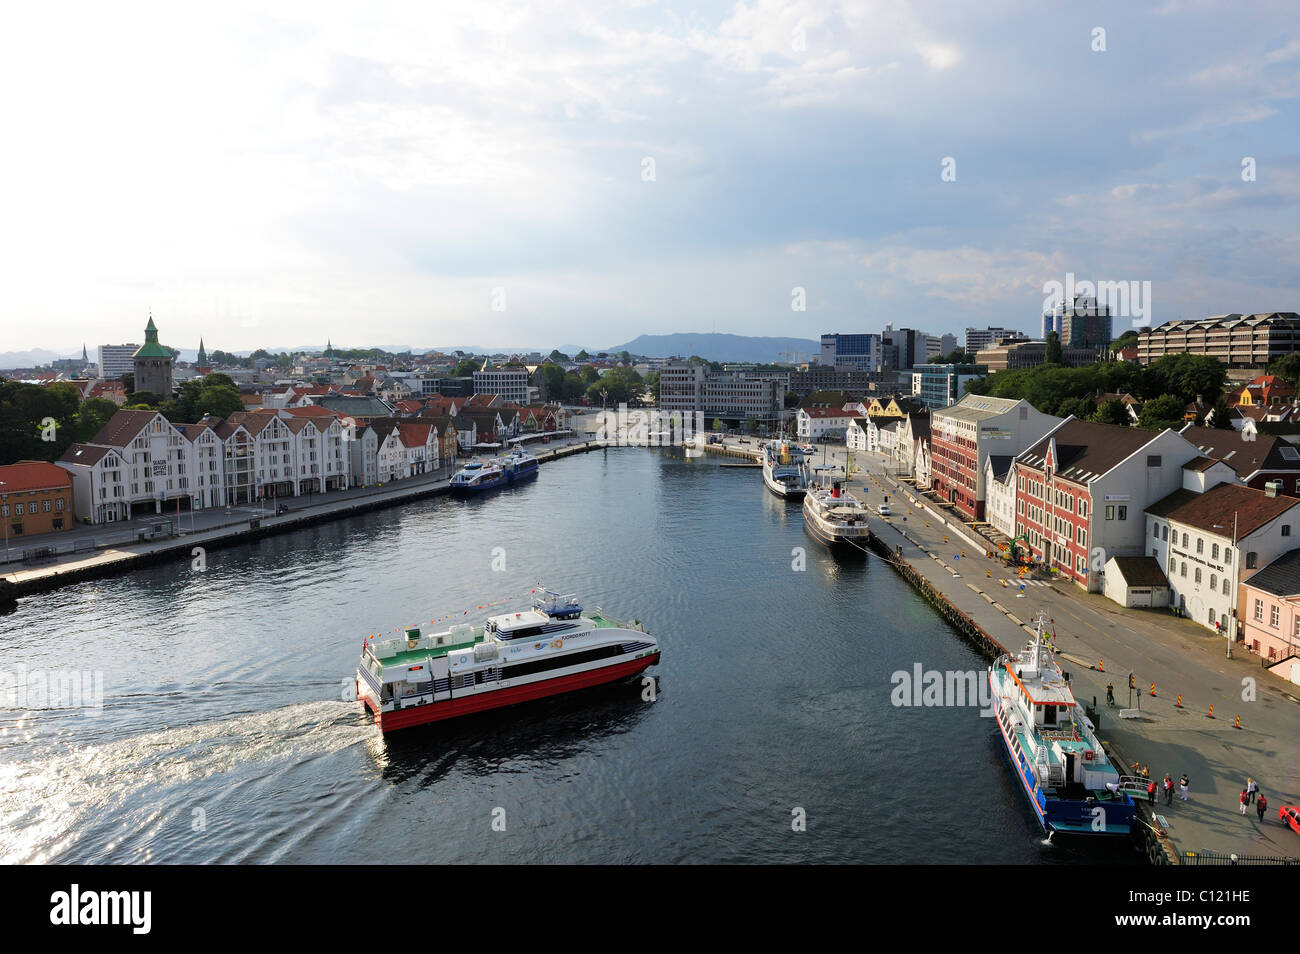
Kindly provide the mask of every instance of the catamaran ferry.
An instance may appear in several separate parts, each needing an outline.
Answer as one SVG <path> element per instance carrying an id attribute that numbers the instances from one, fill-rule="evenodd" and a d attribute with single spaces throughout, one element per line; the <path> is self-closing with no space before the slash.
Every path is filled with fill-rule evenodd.
<path id="1" fill-rule="evenodd" d="M 538 474 L 539 462 L 536 457 L 526 453 L 520 448 L 515 448 L 502 459 L 502 468 L 508 480 L 512 483 L 520 482 Z"/>
<path id="2" fill-rule="evenodd" d="M 639 621 L 619 622 L 599 610 L 586 614 L 573 596 L 537 590 L 531 610 L 489 618 L 482 626 L 459 624 L 440 634 L 423 635 L 418 628 L 407 629 L 403 636 L 365 642 L 356 676 L 357 694 L 384 733 L 608 683 L 640 674 L 660 660 L 660 646 Z"/>
<path id="3" fill-rule="evenodd" d="M 449 481 L 449 490 L 454 494 L 473 494 L 507 483 L 508 478 L 503 468 L 494 461 L 485 462 L 475 459 L 467 463 Z"/>
<path id="4" fill-rule="evenodd" d="M 1119 775 L 1096 736 L 1094 728 L 1074 698 L 1068 682 L 1043 634 L 1044 620 L 1040 614 L 1033 640 L 1024 651 L 999 657 L 988 672 L 1002 744 L 1040 825 L 1047 833 L 1129 834 L 1135 810 L 1130 794 L 1132 781 Z"/>
<path id="5" fill-rule="evenodd" d="M 844 490 L 845 479 L 841 477 L 833 477 L 809 486 L 804 496 L 803 511 L 806 529 L 816 538 L 829 547 L 845 544 L 863 552 L 870 537 L 867 519 L 868 512 L 858 499 Z"/>
<path id="6" fill-rule="evenodd" d="M 808 486 L 808 469 L 801 449 L 783 441 L 772 441 L 764 445 L 762 471 L 765 485 L 776 495 L 785 498 L 799 498 L 804 496 Z"/>

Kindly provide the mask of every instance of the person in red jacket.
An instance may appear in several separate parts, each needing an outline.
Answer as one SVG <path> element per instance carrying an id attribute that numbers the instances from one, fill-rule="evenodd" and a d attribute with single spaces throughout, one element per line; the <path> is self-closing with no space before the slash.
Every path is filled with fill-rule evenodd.
<path id="1" fill-rule="evenodd" d="M 1260 823 L 1263 823 L 1267 801 L 1262 792 L 1259 792 L 1256 799 L 1256 806 Z"/>
<path id="2" fill-rule="evenodd" d="M 1155 797 L 1157 786 L 1155 780 L 1150 780 L 1148 787 L 1148 803 L 1153 805 L 1155 802 Z"/>
<path id="3" fill-rule="evenodd" d="M 1246 789 L 1243 789 L 1240 794 L 1240 798 L 1239 798 L 1242 816 L 1247 814 L 1248 793 Z"/>

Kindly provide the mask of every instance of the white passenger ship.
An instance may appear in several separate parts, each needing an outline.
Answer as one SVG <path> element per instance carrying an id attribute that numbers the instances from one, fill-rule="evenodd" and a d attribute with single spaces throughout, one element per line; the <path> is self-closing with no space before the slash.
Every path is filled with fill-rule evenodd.
<path id="1" fill-rule="evenodd" d="M 357 695 L 385 733 L 405 728 L 590 687 L 637 675 L 660 660 L 660 646 L 639 621 L 619 622 L 600 611 L 584 612 L 575 597 L 538 589 L 531 610 L 491 617 L 481 626 L 457 625 L 442 633 L 423 635 L 418 628 L 407 629 L 402 637 L 365 642 L 356 676 Z"/>
<path id="2" fill-rule="evenodd" d="M 804 496 L 803 511 L 806 527 L 813 536 L 829 547 L 844 545 L 864 552 L 870 535 L 867 518 L 869 513 L 858 499 L 844 490 L 846 480 L 841 477 L 831 477 L 809 486 Z"/>
<path id="3" fill-rule="evenodd" d="M 1043 633 L 1044 621 L 1040 614 L 1032 642 L 1022 651 L 998 657 L 988 672 L 1002 745 L 1040 826 L 1049 833 L 1127 835 L 1131 829 L 1135 808 L 1129 793 L 1134 789 L 1134 780 L 1121 776 L 1108 758 L 1092 724 L 1074 698 L 1070 685 Z"/>
<path id="4" fill-rule="evenodd" d="M 772 441 L 764 445 L 762 467 L 764 483 L 774 494 L 784 498 L 799 498 L 805 495 L 808 485 L 808 468 L 801 449 L 785 441 Z"/>

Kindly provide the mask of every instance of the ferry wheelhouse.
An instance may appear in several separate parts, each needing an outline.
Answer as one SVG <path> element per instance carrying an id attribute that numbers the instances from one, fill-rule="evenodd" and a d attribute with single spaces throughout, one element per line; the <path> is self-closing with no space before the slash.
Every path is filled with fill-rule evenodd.
<path id="1" fill-rule="evenodd" d="M 829 547 L 846 546 L 863 553 L 870 536 L 867 518 L 869 513 L 859 500 L 844 489 L 846 481 L 841 477 L 831 477 L 808 487 L 804 496 L 803 511 L 805 526 L 810 534 Z"/>
<path id="2" fill-rule="evenodd" d="M 1100 835 L 1129 834 L 1135 809 L 1130 793 L 1132 781 L 1120 775 L 1110 761 L 1089 719 L 1079 706 L 1049 644 L 1043 638 L 1043 618 L 1039 616 L 1033 641 L 1023 651 L 998 657 L 988 672 L 1002 746 L 1041 827 L 1048 832 Z"/>
<path id="3" fill-rule="evenodd" d="M 770 491 L 783 498 L 800 498 L 805 495 L 808 485 L 809 472 L 801 449 L 784 441 L 773 441 L 764 445 L 762 468 L 764 483 Z"/>
<path id="4" fill-rule="evenodd" d="M 539 462 L 536 457 L 526 453 L 520 448 L 515 448 L 502 459 L 502 469 L 510 483 L 520 482 L 537 475 L 539 468 Z"/>
<path id="5" fill-rule="evenodd" d="M 539 589 L 530 610 L 491 617 L 481 626 L 459 624 L 442 633 L 423 635 L 418 627 L 406 630 L 403 636 L 365 642 L 356 676 L 357 695 L 384 733 L 631 678 L 660 661 L 660 646 L 639 621 L 621 622 L 600 611 L 585 612 L 574 596 Z"/>
<path id="6" fill-rule="evenodd" d="M 449 490 L 455 494 L 473 494 L 505 484 L 508 478 L 503 468 L 494 461 L 486 462 L 476 459 L 465 464 L 449 481 Z"/>

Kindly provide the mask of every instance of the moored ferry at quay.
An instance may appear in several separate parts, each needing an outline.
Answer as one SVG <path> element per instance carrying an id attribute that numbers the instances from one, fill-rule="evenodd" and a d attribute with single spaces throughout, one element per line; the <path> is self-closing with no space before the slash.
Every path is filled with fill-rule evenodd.
<path id="1" fill-rule="evenodd" d="M 1023 651 L 1000 656 L 989 669 L 989 679 L 1002 747 L 1041 827 L 1050 834 L 1058 832 L 1091 835 L 1130 834 L 1135 808 L 1129 793 L 1133 781 L 1123 778 L 1111 763 L 1091 723 L 1074 698 L 1068 682 L 1043 634 L 1044 620 L 1040 614 L 1033 640 Z"/>
<path id="2" fill-rule="evenodd" d="M 503 468 L 494 461 L 483 461 L 476 459 L 468 462 L 450 479 L 448 486 L 452 494 L 473 494 L 508 483 L 508 478 Z"/>
<path id="3" fill-rule="evenodd" d="M 512 483 L 520 482 L 537 475 L 539 468 L 538 458 L 525 452 L 520 448 L 515 448 L 503 458 L 501 466 L 508 480 Z"/>
<path id="4" fill-rule="evenodd" d="M 765 485 L 776 495 L 785 498 L 799 498 L 804 496 L 808 485 L 808 469 L 801 449 L 785 441 L 772 441 L 765 444 L 763 450 L 762 472 Z"/>
<path id="5" fill-rule="evenodd" d="M 538 589 L 530 610 L 490 617 L 482 626 L 459 624 L 442 633 L 423 635 L 418 628 L 407 629 L 402 636 L 365 642 L 356 676 L 357 694 L 384 733 L 612 682 L 638 675 L 660 661 L 660 646 L 639 621 L 622 622 L 600 611 L 585 612 L 574 596 Z"/>
<path id="6" fill-rule="evenodd" d="M 845 491 L 845 478 L 832 477 L 809 486 L 804 496 L 803 511 L 806 529 L 818 540 L 829 547 L 845 546 L 863 552 L 870 538 L 866 509 L 858 499 Z"/>

